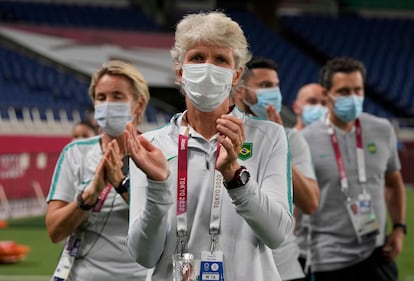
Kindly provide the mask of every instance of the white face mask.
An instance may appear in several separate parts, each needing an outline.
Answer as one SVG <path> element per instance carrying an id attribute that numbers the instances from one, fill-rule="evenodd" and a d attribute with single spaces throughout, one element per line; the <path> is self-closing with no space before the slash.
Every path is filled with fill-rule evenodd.
<path id="1" fill-rule="evenodd" d="M 199 64 L 183 64 L 182 84 L 184 91 L 189 97 L 193 105 L 199 110 L 203 112 L 211 112 L 218 108 L 228 97 L 232 86 L 233 75 L 234 71 L 230 69 L 206 63 Z"/>
<path id="2" fill-rule="evenodd" d="M 106 102 L 95 106 L 95 118 L 98 124 L 102 130 L 112 137 L 116 137 L 121 135 L 124 131 L 126 127 L 127 122 L 132 119 L 131 112 L 131 106 L 129 102 Z"/>

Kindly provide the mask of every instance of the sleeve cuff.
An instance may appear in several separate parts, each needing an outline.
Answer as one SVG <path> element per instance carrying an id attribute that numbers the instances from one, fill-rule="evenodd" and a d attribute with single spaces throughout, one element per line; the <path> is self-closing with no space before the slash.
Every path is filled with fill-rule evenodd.
<path id="1" fill-rule="evenodd" d="M 171 189 L 171 176 L 169 175 L 167 179 L 164 181 L 155 181 L 147 178 L 148 182 L 147 195 L 147 200 L 149 200 L 155 203 L 168 205 L 173 203 L 173 199 Z"/>

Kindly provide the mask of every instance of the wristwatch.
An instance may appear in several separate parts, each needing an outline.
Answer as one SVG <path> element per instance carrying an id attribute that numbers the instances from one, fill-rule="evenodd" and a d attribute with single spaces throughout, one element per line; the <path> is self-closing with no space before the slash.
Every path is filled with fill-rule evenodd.
<path id="1" fill-rule="evenodd" d="M 130 184 L 130 182 L 129 177 L 126 176 L 121 182 L 119 186 L 115 188 L 115 189 L 118 194 L 122 194 L 128 192 L 129 192 Z"/>
<path id="2" fill-rule="evenodd" d="M 408 234 L 407 233 L 407 225 L 402 223 L 394 223 L 393 225 L 393 229 L 400 228 L 403 230 L 404 235 Z"/>
<path id="3" fill-rule="evenodd" d="M 232 180 L 228 181 L 229 182 L 223 181 L 224 186 L 228 189 L 228 190 L 240 187 L 244 185 L 249 181 L 250 177 L 250 173 L 246 167 L 242 166 L 240 168 L 236 170 L 235 174 Z"/>
<path id="4" fill-rule="evenodd" d="M 79 193 L 77 197 L 77 204 L 80 209 L 87 211 L 91 210 L 96 205 L 98 201 L 98 198 L 97 201 L 96 200 L 95 204 L 91 205 L 85 204 L 85 203 L 82 197 L 83 191 Z"/>

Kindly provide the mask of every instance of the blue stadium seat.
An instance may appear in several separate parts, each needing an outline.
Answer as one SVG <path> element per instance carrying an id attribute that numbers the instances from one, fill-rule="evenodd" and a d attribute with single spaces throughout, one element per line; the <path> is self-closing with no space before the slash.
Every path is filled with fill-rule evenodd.
<path id="1" fill-rule="evenodd" d="M 144 13 L 139 7 L 133 6 L 116 6 L 82 5 L 66 3 L 55 3 L 51 2 L 45 3 L 41 3 L 14 1 L 7 0 L 5 1 L 0 1 L 0 12 L 1 10 L 0 20 L 42 25 L 89 28 L 100 28 L 128 30 L 161 31 L 162 29 L 155 21 Z"/>
<path id="2" fill-rule="evenodd" d="M 379 93 L 373 98 L 389 106 L 378 110 L 384 113 L 388 111 L 400 116 L 414 117 L 414 102 L 411 97 L 414 90 L 414 85 L 410 82 L 411 69 L 414 64 L 414 56 L 412 50 L 414 43 L 414 19 L 392 19 L 364 18 L 356 16 L 340 16 L 336 17 L 320 16 L 283 16 L 283 22 L 311 46 L 328 57 L 343 56 L 350 56 L 363 61 L 367 68 L 367 84 Z M 377 103 L 378 108 L 382 106 Z"/>
<path id="3" fill-rule="evenodd" d="M 281 83 L 281 89 L 283 97 L 283 102 L 286 106 L 291 107 L 299 88 L 305 84 L 317 81 L 319 70 L 319 65 L 310 58 L 306 56 L 294 46 L 289 43 L 278 34 L 263 24 L 249 13 L 245 12 L 231 12 L 230 16 L 241 25 L 248 40 L 253 55 L 268 57 L 274 59 L 277 63 L 279 67 L 279 75 Z"/>

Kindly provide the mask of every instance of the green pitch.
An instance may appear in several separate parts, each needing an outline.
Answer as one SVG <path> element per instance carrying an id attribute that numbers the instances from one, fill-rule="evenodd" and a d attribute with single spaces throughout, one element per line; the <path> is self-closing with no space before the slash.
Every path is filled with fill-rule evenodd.
<path id="1" fill-rule="evenodd" d="M 61 244 L 54 244 L 49 240 L 44 223 L 44 217 L 37 218 L 34 218 L 10 221 L 9 223 L 9 227 L 5 229 L 0 229 L 0 240 L 12 240 L 19 244 L 29 245 L 31 249 L 25 260 L 19 263 L 13 264 L 0 264 L 0 280 L 6 280 L 4 275 L 46 275 L 50 276 L 53 272 L 55 268 L 62 246 Z M 14 280 L 28 280 L 30 279 L 11 279 Z M 8 277 L 7 280 L 11 280 Z"/>

